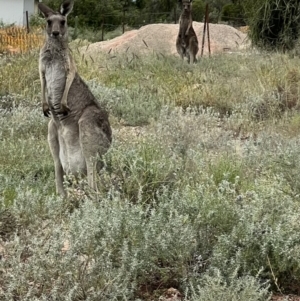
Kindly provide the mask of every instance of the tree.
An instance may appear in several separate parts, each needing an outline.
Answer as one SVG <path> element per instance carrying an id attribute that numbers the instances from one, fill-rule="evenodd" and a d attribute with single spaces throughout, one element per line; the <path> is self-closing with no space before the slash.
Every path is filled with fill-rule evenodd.
<path id="1" fill-rule="evenodd" d="M 246 25 L 245 20 L 245 18 L 243 6 L 236 1 L 236 3 L 233 3 L 227 4 L 223 7 L 222 12 L 222 20 L 227 22 L 232 25 L 237 26 L 242 26 Z"/>
<path id="2" fill-rule="evenodd" d="M 253 44 L 262 48 L 280 51 L 284 51 L 293 49 L 299 37 L 300 31 L 300 4 L 299 0 L 256 0 L 252 5 L 248 2 L 245 3 L 245 9 L 248 16 L 250 31 L 249 35 Z"/>
<path id="3" fill-rule="evenodd" d="M 120 25 L 122 18 L 122 2 L 119 0 L 79 0 L 81 1 L 76 1 L 74 6 L 73 11 L 68 18 L 69 25 L 74 27 L 74 20 L 75 16 L 78 16 L 79 23 L 81 26 L 85 26 L 93 28 L 100 28 L 103 22 L 104 22 L 113 26 L 117 26 Z M 45 0 L 44 3 L 50 7 L 59 10 L 61 0 Z"/>
<path id="4" fill-rule="evenodd" d="M 205 3 L 201 0 L 194 0 L 193 3 L 192 9 L 193 19 L 195 21 L 202 22 L 204 18 L 205 14 Z"/>
<path id="5" fill-rule="evenodd" d="M 209 0 L 209 5 L 211 13 L 210 14 L 210 19 L 217 24 L 220 19 L 222 10 L 225 5 L 231 3 L 231 0 L 211 0 L 210 2 Z"/>

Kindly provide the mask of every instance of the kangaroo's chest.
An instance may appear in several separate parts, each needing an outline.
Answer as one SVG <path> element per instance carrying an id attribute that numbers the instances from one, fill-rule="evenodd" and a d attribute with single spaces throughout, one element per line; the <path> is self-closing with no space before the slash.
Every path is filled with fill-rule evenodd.
<path id="1" fill-rule="evenodd" d="M 62 57 L 56 56 L 47 56 L 49 57 L 45 57 L 44 62 L 46 86 L 47 90 L 48 100 L 49 102 L 54 103 L 57 101 L 60 101 L 61 98 L 65 87 L 66 79 L 66 65 Z"/>
<path id="2" fill-rule="evenodd" d="M 67 126 L 60 127 L 58 131 L 59 145 L 59 155 L 60 161 L 64 170 L 66 174 L 86 174 L 86 163 L 82 151 L 80 143 L 79 134 L 79 129 L 78 124 L 74 124 Z"/>
<path id="3" fill-rule="evenodd" d="M 180 29 L 186 31 L 192 23 L 192 21 L 191 17 L 189 13 L 183 13 L 180 18 Z"/>

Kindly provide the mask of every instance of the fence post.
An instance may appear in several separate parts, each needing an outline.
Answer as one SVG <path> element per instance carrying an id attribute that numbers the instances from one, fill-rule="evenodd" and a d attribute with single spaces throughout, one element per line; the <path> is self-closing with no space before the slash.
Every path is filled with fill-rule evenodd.
<path id="1" fill-rule="evenodd" d="M 78 16 L 75 16 L 75 22 L 74 37 L 72 38 L 77 39 L 78 33 Z"/>
<path id="2" fill-rule="evenodd" d="M 125 12 L 126 14 L 125 4 L 123 7 L 123 12 L 122 27 L 122 32 L 124 35 L 125 29 Z"/>
<path id="3" fill-rule="evenodd" d="M 205 41 L 206 25 L 206 14 L 205 12 L 205 17 L 203 31 L 202 41 L 201 56 L 202 58 L 203 54 Z M 206 7 L 207 9 L 207 4 Z"/>
<path id="4" fill-rule="evenodd" d="M 205 17 L 204 24 L 203 33 L 202 42 L 201 57 L 203 56 L 203 55 L 205 40 L 206 27 L 208 27 L 208 4 L 206 4 L 206 8 Z M 210 52 L 210 43 L 209 32 L 208 34 L 209 50 L 209 54 Z"/>
<path id="5" fill-rule="evenodd" d="M 105 40 L 104 39 L 104 15 L 102 19 L 101 30 L 102 34 L 101 35 L 101 41 Z"/>
<path id="6" fill-rule="evenodd" d="M 177 10 L 175 5 L 174 10 L 174 24 L 178 23 L 177 22 Z"/>
<path id="7" fill-rule="evenodd" d="M 207 33 L 208 43 L 209 57 L 211 56 L 210 40 L 209 24 L 209 20 L 208 7 L 208 3 L 207 6 L 207 10 L 206 14 L 207 14 L 206 20 L 207 26 Z"/>
<path id="8" fill-rule="evenodd" d="M 26 11 L 26 23 L 27 33 L 31 32 L 30 31 L 29 24 L 28 11 Z"/>

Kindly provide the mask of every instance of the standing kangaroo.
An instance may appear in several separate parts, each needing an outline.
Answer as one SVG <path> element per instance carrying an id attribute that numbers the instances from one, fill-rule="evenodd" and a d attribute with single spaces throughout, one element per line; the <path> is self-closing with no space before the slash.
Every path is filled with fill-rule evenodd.
<path id="1" fill-rule="evenodd" d="M 88 184 L 95 190 L 95 178 L 96 174 L 101 168 L 101 156 L 109 149 L 112 139 L 112 133 L 108 118 L 107 112 L 101 108 L 94 96 L 85 83 L 77 73 L 75 64 L 70 52 L 68 45 L 67 17 L 73 7 L 73 1 L 69 0 L 65 0 L 60 7 L 60 12 L 56 12 L 40 2 L 38 6 L 46 20 L 46 40 L 40 52 L 39 65 L 39 69 L 41 85 L 43 111 L 45 116 L 52 115 L 48 125 L 48 141 L 54 162 L 55 170 L 56 189 L 57 193 L 66 196 L 66 193 L 63 186 L 63 178 L 65 174 L 87 174 Z"/>
<path id="2" fill-rule="evenodd" d="M 176 44 L 177 51 L 182 58 L 187 57 L 189 63 L 194 63 L 197 61 L 196 56 L 199 49 L 198 44 L 198 40 L 195 32 L 192 26 L 192 13 L 191 9 L 192 5 L 192 0 L 179 0 L 180 3 L 182 3 L 183 9 L 179 21 L 179 32 L 177 37 Z"/>

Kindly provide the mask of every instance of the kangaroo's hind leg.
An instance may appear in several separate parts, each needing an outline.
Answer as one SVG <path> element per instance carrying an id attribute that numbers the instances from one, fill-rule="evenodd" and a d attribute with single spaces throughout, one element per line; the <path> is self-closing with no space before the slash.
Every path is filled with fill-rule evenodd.
<path id="1" fill-rule="evenodd" d="M 51 153 L 54 161 L 55 172 L 56 192 L 61 195 L 65 197 L 66 193 L 63 186 L 63 181 L 64 171 L 62 165 L 60 161 L 59 154 L 60 148 L 58 136 L 58 131 L 57 127 L 52 119 L 51 119 L 48 125 L 48 141 L 50 148 Z"/>
<path id="2" fill-rule="evenodd" d="M 198 52 L 199 48 L 198 46 L 198 42 L 196 37 L 192 37 L 189 42 L 189 54 L 191 59 L 191 63 L 196 63 L 197 61 L 196 56 Z"/>
<path id="3" fill-rule="evenodd" d="M 111 142 L 111 129 L 109 123 L 108 118 L 106 113 L 101 111 L 97 106 L 91 106 L 87 107 L 79 120 L 79 136 L 82 152 L 86 162 L 88 183 L 91 188 L 96 189 L 96 175 L 102 167 L 101 157 L 106 153 L 110 146 Z"/>
<path id="4" fill-rule="evenodd" d="M 185 53 L 184 45 L 182 45 L 182 40 L 180 35 L 178 35 L 176 42 L 176 47 L 177 51 L 183 61 Z"/>

